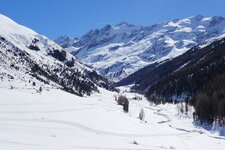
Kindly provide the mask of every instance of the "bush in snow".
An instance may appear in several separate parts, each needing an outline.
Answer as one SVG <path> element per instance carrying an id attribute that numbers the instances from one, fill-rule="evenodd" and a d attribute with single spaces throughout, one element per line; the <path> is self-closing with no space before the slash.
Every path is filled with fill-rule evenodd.
<path id="1" fill-rule="evenodd" d="M 40 87 L 38 92 L 41 93 L 43 89 L 41 88 L 43 87 Z"/>
<path id="2" fill-rule="evenodd" d="M 126 100 L 127 100 L 126 96 L 121 95 L 116 99 L 119 106 L 120 105 L 124 105 Z"/>
<path id="3" fill-rule="evenodd" d="M 120 95 L 117 99 L 116 97 L 116 100 L 118 104 L 118 105 L 122 105 L 123 107 L 124 112 L 128 112 L 129 110 L 129 102 L 126 96 L 124 96 Z"/>
<path id="4" fill-rule="evenodd" d="M 143 107 L 140 111 L 139 115 L 139 119 L 143 121 L 144 121 L 145 113 Z"/>
<path id="5" fill-rule="evenodd" d="M 137 141 L 133 141 L 133 144 L 138 145 L 138 142 Z"/>
<path id="6" fill-rule="evenodd" d="M 14 87 L 12 86 L 10 86 L 10 89 L 14 89 Z"/>
<path id="7" fill-rule="evenodd" d="M 178 115 L 182 114 L 186 111 L 185 110 L 184 106 L 182 102 L 178 102 L 180 103 L 177 103 L 177 107 Z"/>

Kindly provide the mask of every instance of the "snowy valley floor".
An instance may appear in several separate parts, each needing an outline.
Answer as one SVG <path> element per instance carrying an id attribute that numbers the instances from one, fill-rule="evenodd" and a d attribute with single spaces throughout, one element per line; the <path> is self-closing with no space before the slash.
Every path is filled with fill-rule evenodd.
<path id="1" fill-rule="evenodd" d="M 130 100 L 130 109 L 129 113 L 124 113 L 121 106 L 118 106 L 114 100 L 115 93 L 101 90 L 101 93 L 95 94 L 90 97 L 81 98 L 67 93 L 60 90 L 52 90 L 39 93 L 29 90 L 28 91 L 15 89 L 13 90 L 1 88 L 0 91 L 0 149 L 3 150 L 82 150 L 86 149 L 89 150 L 162 150 L 166 149 L 187 150 L 222 150 L 225 146 L 225 137 L 219 135 L 197 127 L 192 124 L 192 118 L 187 118 L 177 115 L 177 106 L 169 104 L 156 106 L 151 105 L 145 100 L 140 101 Z M 146 122 L 141 121 L 137 118 L 141 108 L 144 109 Z M 125 93 L 130 98 L 135 95 L 131 93 Z"/>

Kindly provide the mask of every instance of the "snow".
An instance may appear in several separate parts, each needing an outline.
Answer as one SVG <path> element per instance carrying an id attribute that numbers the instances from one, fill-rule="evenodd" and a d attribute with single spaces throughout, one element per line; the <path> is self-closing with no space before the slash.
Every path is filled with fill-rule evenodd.
<path id="1" fill-rule="evenodd" d="M 15 22 L 9 18 L 1 14 L 0 15 L 0 35 L 13 45 L 22 50 L 28 52 L 35 61 L 39 61 L 45 63 L 52 64 L 50 65 L 54 64 L 55 60 L 55 59 L 50 57 L 46 57 L 46 55 L 48 55 L 49 50 L 57 49 L 61 51 L 64 49 L 53 41 L 44 36 L 39 34 L 34 31 Z M 39 47 L 40 51 L 33 51 L 28 48 L 33 42 L 34 39 L 37 39 L 36 45 Z M 75 61 L 76 65 L 76 66 L 80 71 L 84 68 L 88 70 L 91 70 L 83 65 L 78 61 Z M 66 53 L 67 60 L 72 60 L 70 59 L 74 58 L 70 53 Z M 61 63 L 62 65 L 62 62 L 58 62 Z"/>
<path id="2" fill-rule="evenodd" d="M 0 30 L 1 32 L 5 32 L 6 31 L 7 33 L 16 34 L 24 34 L 37 35 L 37 33 L 30 29 L 20 25 L 15 22 L 9 18 L 1 14 L 0 15 Z"/>
<path id="3" fill-rule="evenodd" d="M 38 34 L 32 30 L 22 26 L 16 23 L 7 17 L 0 15 L 0 35 L 7 40 L 1 39 L 0 74 L 0 149 L 7 150 L 72 150 L 94 149 L 115 150 L 145 150 L 176 149 L 180 150 L 187 149 L 195 150 L 204 149 L 208 150 L 213 149 L 223 150 L 225 145 L 224 127 L 215 127 L 211 128 L 192 123 L 192 114 L 193 108 L 189 108 L 190 112 L 186 115 L 179 112 L 179 106 L 168 104 L 155 106 L 151 104 L 141 95 L 127 92 L 130 87 L 121 87 L 122 94 L 126 95 L 130 101 L 129 113 L 124 113 L 121 106 L 117 105 L 114 96 L 118 94 L 99 88 L 101 93 L 95 93 L 89 97 L 79 97 L 58 89 L 60 86 L 50 82 L 49 86 L 29 75 L 29 64 L 24 64 L 23 60 L 15 58 L 13 52 L 19 51 L 28 53 L 29 58 L 41 65 L 54 69 L 64 64 L 48 55 L 48 49 L 55 49 L 63 50 L 60 46 L 43 36 Z M 171 26 L 167 26 L 163 31 L 160 27 L 149 35 L 142 36 L 145 32 L 139 32 L 142 27 L 137 27 L 126 23 L 122 23 L 116 26 L 108 26 L 107 30 L 112 35 L 121 34 L 113 40 L 114 42 L 104 47 L 98 46 L 95 50 L 91 49 L 85 49 L 80 55 L 87 54 L 91 56 L 83 59 L 95 61 L 94 65 L 103 69 L 108 68 L 109 74 L 113 79 L 118 69 L 122 70 L 121 77 L 126 76 L 139 68 L 148 64 L 150 59 L 152 62 L 176 56 L 187 50 L 189 44 L 196 44 L 191 35 L 186 36 L 183 40 L 184 47 L 172 46 L 178 44 L 178 40 L 182 36 L 183 32 L 179 33 L 174 36 L 163 36 L 165 31 L 180 30 L 175 28 L 177 21 Z M 28 48 L 35 38 L 39 40 L 36 44 L 40 49 L 40 51 L 35 51 Z M 77 60 L 74 69 L 85 70 L 89 70 Z M 145 121 L 138 119 L 139 113 L 143 108 L 145 115 Z M 142 98 L 142 100 L 133 100 L 136 94 Z M 194 18 L 189 18 L 182 23 L 188 23 Z M 70 60 L 73 56 L 67 53 L 67 59 Z M 11 67 L 12 64 L 19 66 L 18 71 L 15 67 Z M 184 33 L 189 32 L 190 28 L 185 28 Z M 42 92 L 38 91 L 39 86 L 43 88 Z M 72 46 L 70 50 L 78 50 Z M 31 84 L 33 82 L 37 83 L 35 87 Z M 139 36 L 132 36 L 133 32 Z M 126 38 L 121 42 L 124 36 L 130 38 Z M 156 40 L 155 36 L 161 37 Z M 139 40 L 134 39 L 140 36 Z M 164 42 L 167 46 L 162 46 Z M 96 30 L 91 32 L 95 34 Z M 112 49 L 118 46 L 116 50 Z M 179 27 L 183 24 L 180 22 Z M 212 21 L 211 17 L 208 21 Z M 213 18 L 218 20 L 221 18 Z M 97 59 L 102 60 L 96 62 Z"/>
<path id="4" fill-rule="evenodd" d="M 132 25 L 125 22 L 115 25 L 108 25 L 101 29 L 92 30 L 79 39 L 71 46 L 65 47 L 81 61 L 93 67 L 105 76 L 115 81 L 118 81 L 124 78 L 138 70 L 150 64 L 157 62 L 161 62 L 167 59 L 172 59 L 184 53 L 193 47 L 201 43 L 207 44 L 214 40 L 225 36 L 225 18 L 215 16 L 213 17 L 207 17 L 198 15 L 182 19 L 170 21 L 150 26 L 146 26 Z M 67 41 L 62 39 L 61 43 L 71 43 L 71 40 Z"/>
<path id="5" fill-rule="evenodd" d="M 5 16 L 0 14 L 0 87 L 11 87 L 15 88 L 19 87 L 28 88 L 34 88 L 33 83 L 37 84 L 35 88 L 38 90 L 40 87 L 44 88 L 48 88 L 52 87 L 59 88 L 61 87 L 60 83 L 55 83 L 57 82 L 51 80 L 47 77 L 43 75 L 39 75 L 39 80 L 33 76 L 32 75 L 32 67 L 35 63 L 44 70 L 48 70 L 50 75 L 57 74 L 59 77 L 64 78 L 59 72 L 69 68 L 70 69 L 79 71 L 84 77 L 87 72 L 92 71 L 92 69 L 78 61 L 75 57 L 53 41 L 44 36 L 39 34 L 34 31 L 19 24 L 15 22 L 9 18 Z M 64 52 L 65 57 L 62 61 L 51 55 L 55 51 Z M 88 81 L 90 80 L 80 76 L 78 79 L 83 81 L 84 80 Z M 38 50 L 30 48 L 31 45 L 38 47 Z M 68 62 L 73 63 L 70 68 L 66 65 Z M 53 71 L 55 70 L 60 70 L 57 72 Z M 47 81 L 45 83 L 41 81 Z"/>
<path id="6" fill-rule="evenodd" d="M 101 89 L 101 93 L 96 93 L 90 97 L 79 97 L 56 89 L 44 90 L 41 94 L 33 90 L 23 89 L 16 89 L 12 90 L 5 88 L 1 88 L 0 93 L 1 97 L 0 102 L 0 149 L 9 150 L 17 149 L 18 150 L 57 150 L 64 149 L 68 150 L 72 149 L 81 150 L 87 149 L 138 150 L 150 150 L 173 149 L 184 150 L 188 149 L 195 150 L 203 149 L 208 150 L 215 149 L 220 150 L 224 149 L 225 143 L 224 137 L 196 126 L 192 123 L 191 112 L 187 115 L 182 114 L 178 114 L 177 106 L 170 104 L 155 106 L 148 103 L 143 97 L 143 100 L 132 100 L 136 93 L 122 93 L 130 99 L 130 109 L 129 113 L 124 113 L 121 106 L 117 105 L 114 99 L 114 93 Z M 145 122 L 138 119 L 139 112 L 143 107 L 145 114 Z"/>

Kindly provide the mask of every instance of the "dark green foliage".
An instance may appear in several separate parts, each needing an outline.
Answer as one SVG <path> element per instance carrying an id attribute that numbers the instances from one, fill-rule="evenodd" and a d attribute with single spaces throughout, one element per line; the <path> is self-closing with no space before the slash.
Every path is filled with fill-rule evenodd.
<path id="1" fill-rule="evenodd" d="M 225 123 L 225 79 L 225 74 L 224 74 L 216 77 L 208 83 L 208 84 L 203 90 L 201 93 L 199 93 L 196 99 L 195 109 L 196 111 L 196 115 L 201 122 L 204 123 L 210 123 L 215 122 L 221 125 Z"/>
<path id="2" fill-rule="evenodd" d="M 39 42 L 39 39 L 34 38 L 32 41 L 32 43 L 37 44 L 35 43 Z"/>
<path id="3" fill-rule="evenodd" d="M 0 37 L 0 41 L 5 41 L 5 38 L 1 36 Z"/>
<path id="4" fill-rule="evenodd" d="M 212 123 L 213 121 L 212 111 L 212 107 L 210 107 L 212 102 L 211 103 L 211 99 L 209 98 L 207 94 L 203 93 L 204 94 L 199 94 L 197 98 L 195 109 L 196 110 L 196 114 L 198 117 L 198 118 L 201 122 L 201 123 L 205 122 L 203 123 Z"/>
<path id="5" fill-rule="evenodd" d="M 50 55 L 56 59 L 62 62 L 66 60 L 66 51 L 62 50 L 61 51 L 57 49 L 52 51 L 48 54 Z"/>
<path id="6" fill-rule="evenodd" d="M 66 65 L 69 67 L 74 67 L 75 59 L 73 57 L 71 60 L 66 62 Z"/>
<path id="7" fill-rule="evenodd" d="M 39 80 L 42 81 L 46 81 L 40 76 L 42 76 L 62 86 L 62 89 L 73 94 L 80 95 L 78 96 L 83 96 L 84 94 L 89 95 L 90 95 L 92 91 L 98 91 L 96 86 L 91 82 L 88 80 L 86 80 L 84 75 L 83 75 L 77 70 L 70 68 L 67 67 L 62 70 L 63 71 L 58 70 L 54 70 L 54 74 L 50 69 L 41 69 L 43 68 L 36 64 L 34 64 L 32 68 L 32 73 L 31 75 L 35 77 Z M 59 75 L 55 72 L 58 71 Z"/>
<path id="8" fill-rule="evenodd" d="M 40 50 L 38 46 L 33 44 L 31 44 L 28 48 L 32 50 L 39 51 Z"/>

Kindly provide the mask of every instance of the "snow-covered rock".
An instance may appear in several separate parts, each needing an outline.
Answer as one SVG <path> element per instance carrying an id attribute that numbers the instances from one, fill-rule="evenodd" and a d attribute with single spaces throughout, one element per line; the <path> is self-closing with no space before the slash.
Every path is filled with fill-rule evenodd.
<path id="1" fill-rule="evenodd" d="M 99 72 L 107 77 L 117 81 L 127 76 L 145 66 L 155 62 L 159 62 L 179 56 L 191 48 L 201 43 L 205 43 L 224 36 L 225 34 L 225 19 L 217 16 L 211 17 L 206 17 L 199 15 L 179 20 L 179 19 L 149 26 L 140 26 L 129 24 L 125 22 L 115 25 L 108 25 L 101 29 L 92 30 L 80 38 L 75 40 L 70 38 L 59 39 L 56 41 L 65 48 L 69 49 L 70 52 L 80 60 L 97 69 Z M 72 45 L 70 44 L 72 40 Z"/>

